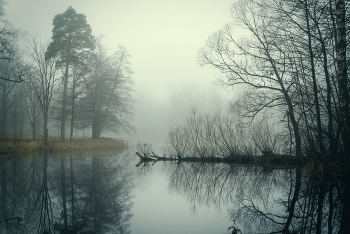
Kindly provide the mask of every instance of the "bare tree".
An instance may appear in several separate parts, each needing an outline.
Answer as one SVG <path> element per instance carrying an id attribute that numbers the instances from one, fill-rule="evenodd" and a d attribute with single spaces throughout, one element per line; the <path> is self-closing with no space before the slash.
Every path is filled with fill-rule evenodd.
<path id="1" fill-rule="evenodd" d="M 133 83 L 131 79 L 132 70 L 130 68 L 130 64 L 129 60 L 130 54 L 124 47 L 120 46 L 118 50 L 112 56 L 108 56 L 106 49 L 99 43 L 96 47 L 96 56 L 91 63 L 92 70 L 88 77 L 84 77 L 84 84 L 86 91 L 83 102 L 81 106 L 82 110 L 80 112 L 80 124 L 83 128 L 88 127 L 92 127 L 92 138 L 99 138 L 104 130 L 107 130 L 115 132 L 123 131 L 127 132 L 134 131 L 134 127 L 130 126 L 129 121 L 133 114 L 133 100 L 131 96 L 131 87 Z"/>
<path id="2" fill-rule="evenodd" d="M 231 11 L 234 22 L 226 26 L 221 30 L 210 37 L 205 47 L 200 51 L 198 60 L 201 65 L 208 65 L 220 71 L 223 75 L 219 78 L 220 84 L 227 86 L 241 85 L 248 87 L 242 98 L 232 104 L 231 109 L 243 117 L 248 117 L 250 121 L 263 111 L 271 110 L 279 120 L 291 129 L 292 143 L 297 155 L 307 154 L 322 159 L 326 158 L 331 159 L 341 155 L 347 155 L 348 119 L 349 103 L 346 67 L 347 62 L 346 53 L 347 49 L 345 37 L 347 33 L 345 19 L 348 6 L 342 1 L 334 1 L 323 0 L 319 1 L 307 0 L 290 1 L 270 0 L 266 1 L 256 0 L 241 0 L 232 6 Z M 240 39 L 236 37 L 236 32 L 244 36 Z"/>
<path id="3" fill-rule="evenodd" d="M 8 121 L 10 117 L 9 115 L 12 108 L 16 107 L 16 104 L 20 104 L 20 100 L 25 100 L 21 97 L 16 96 L 16 92 L 20 92 L 20 87 L 17 87 L 22 80 L 22 78 L 28 74 L 30 69 L 27 64 L 25 64 L 22 58 L 23 54 L 20 50 L 18 44 L 21 39 L 22 39 L 22 35 L 18 32 L 10 36 L 12 37 L 7 41 L 6 47 L 9 48 L 6 55 L 8 59 L 0 59 L 0 77 L 3 77 L 0 79 L 1 93 L 1 116 L 0 121 L 1 135 L 4 136 L 7 134 L 7 127 Z M 16 127 L 16 124 L 11 126 Z"/>
<path id="4" fill-rule="evenodd" d="M 291 79 L 287 72 L 287 64 L 290 55 L 284 52 L 279 46 L 280 38 L 272 38 L 268 33 L 273 26 L 280 27 L 273 22 L 273 17 L 269 17 L 270 12 L 264 7 L 258 7 L 251 1 L 241 1 L 231 7 L 231 12 L 233 17 L 237 24 L 242 26 L 251 39 L 246 38 L 239 40 L 234 37 L 232 31 L 234 28 L 234 24 L 228 24 L 225 28 L 214 34 L 208 40 L 205 48 L 200 51 L 199 58 L 200 65 L 209 65 L 218 69 L 224 75 L 220 81 L 222 85 L 229 86 L 238 85 L 242 84 L 251 87 L 259 97 L 257 106 L 255 100 L 251 99 L 249 103 L 253 105 L 245 115 L 254 117 L 259 112 L 267 108 L 274 109 L 287 115 L 291 123 L 294 136 L 295 148 L 296 155 L 302 155 L 302 145 L 300 131 L 293 101 L 293 97 L 295 90 L 295 84 Z"/>
<path id="5" fill-rule="evenodd" d="M 37 139 L 37 134 L 38 128 L 42 120 L 41 115 L 42 117 L 42 113 L 40 107 L 39 101 L 36 95 L 35 90 L 32 85 L 31 82 L 28 82 L 25 87 L 26 91 L 25 100 L 26 98 L 26 106 L 25 106 L 27 117 L 28 120 L 32 131 L 32 139 L 35 140 Z"/>
<path id="6" fill-rule="evenodd" d="M 191 115 L 187 119 L 183 125 L 172 129 L 170 129 L 166 143 L 165 153 L 181 157 L 185 155 L 196 157 L 223 157 L 223 158 L 239 156 L 253 156 L 253 148 L 249 141 L 248 136 L 239 126 L 240 122 L 231 117 L 233 116 L 224 115 L 219 111 L 212 115 L 208 114 L 202 114 L 193 109 Z M 265 136 L 269 138 L 273 136 Z"/>
<path id="7" fill-rule="evenodd" d="M 48 126 L 49 110 L 54 97 L 58 90 L 61 80 L 58 76 L 58 69 L 56 65 L 57 58 L 53 57 L 47 60 L 45 58 L 45 52 L 47 47 L 47 43 L 41 42 L 38 38 L 32 37 L 29 43 L 29 53 L 33 63 L 33 71 L 31 75 L 30 82 L 37 98 L 43 115 L 43 130 L 44 142 L 46 145 L 48 138 Z"/>

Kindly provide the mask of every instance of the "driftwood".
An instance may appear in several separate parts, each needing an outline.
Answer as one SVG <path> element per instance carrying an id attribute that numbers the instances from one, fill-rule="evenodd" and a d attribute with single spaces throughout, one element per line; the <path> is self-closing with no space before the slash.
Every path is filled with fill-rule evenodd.
<path id="1" fill-rule="evenodd" d="M 147 161 L 145 160 L 152 161 L 156 160 L 163 161 L 172 161 L 177 159 L 173 158 L 168 158 L 164 156 L 165 157 L 161 157 L 157 155 L 152 151 L 151 153 L 152 155 L 147 156 L 146 154 L 142 155 L 141 153 L 137 152 L 136 151 L 136 155 L 138 155 L 142 161 Z"/>
<path id="2" fill-rule="evenodd" d="M 141 161 L 153 161 L 157 159 L 150 157 L 148 157 L 145 155 L 140 154 L 142 153 L 136 152 L 136 156 L 137 154 L 139 156 Z"/>

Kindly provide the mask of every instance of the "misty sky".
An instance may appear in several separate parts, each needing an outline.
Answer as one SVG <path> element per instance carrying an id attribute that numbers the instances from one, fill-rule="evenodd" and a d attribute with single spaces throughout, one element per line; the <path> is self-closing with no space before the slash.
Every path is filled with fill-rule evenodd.
<path id="1" fill-rule="evenodd" d="M 8 20 L 12 23 L 15 28 L 24 30 L 31 34 L 38 34 L 46 38 L 51 38 L 53 16 L 62 13 L 71 5 L 78 13 L 85 14 L 95 36 L 104 35 L 104 45 L 114 50 L 118 44 L 124 45 L 132 55 L 131 66 L 134 72 L 133 79 L 135 83 L 133 95 L 137 101 L 135 105 L 135 116 L 131 123 L 138 130 L 133 136 L 126 138 L 141 141 L 163 141 L 167 134 L 169 127 L 181 124 L 189 114 L 191 106 L 196 105 L 200 111 L 205 112 L 213 111 L 220 105 L 221 109 L 226 109 L 228 100 L 235 95 L 232 91 L 230 93 L 213 84 L 217 71 L 211 69 L 200 67 L 196 61 L 197 52 L 205 43 L 209 35 L 220 29 L 227 23 L 231 21 L 229 8 L 235 0 L 180 0 L 176 1 L 154 0 L 143 1 L 139 0 L 59 0 L 9 0 L 5 8 Z"/>

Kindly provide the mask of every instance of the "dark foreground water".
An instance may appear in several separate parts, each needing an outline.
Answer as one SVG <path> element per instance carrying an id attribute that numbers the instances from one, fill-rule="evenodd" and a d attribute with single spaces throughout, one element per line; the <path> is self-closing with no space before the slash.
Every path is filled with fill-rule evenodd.
<path id="1" fill-rule="evenodd" d="M 233 233 L 234 228 L 240 229 L 242 233 L 340 233 L 344 233 L 350 221 L 342 222 L 342 218 L 348 213 L 344 211 L 344 204 L 348 204 L 348 184 L 335 181 L 322 182 L 311 181 L 302 170 L 295 168 L 274 168 L 267 165 L 261 166 L 250 166 L 219 164 L 162 162 L 139 164 L 134 153 L 125 152 L 121 153 L 99 151 L 66 154 L 62 155 L 34 155 L 23 158 L 0 158 L 0 233 L 133 233 L 137 234 L 148 233 L 152 234 L 171 233 L 216 233 L 220 234 Z"/>

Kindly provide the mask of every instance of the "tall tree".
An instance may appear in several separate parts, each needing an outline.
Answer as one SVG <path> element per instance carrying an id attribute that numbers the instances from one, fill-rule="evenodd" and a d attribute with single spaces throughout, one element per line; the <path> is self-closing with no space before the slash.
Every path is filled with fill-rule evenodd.
<path id="1" fill-rule="evenodd" d="M 63 89 L 61 124 L 61 133 L 60 137 L 61 141 L 65 141 L 65 126 L 66 116 L 67 94 L 69 71 L 71 64 L 77 64 L 81 62 L 80 58 L 85 56 L 93 50 L 95 41 L 89 24 L 87 23 L 85 15 L 79 14 L 70 6 L 64 13 L 56 15 L 53 20 L 52 41 L 49 45 L 45 55 L 46 60 L 56 56 L 60 57 L 59 64 L 66 66 L 65 67 Z"/>
<path id="2" fill-rule="evenodd" d="M 349 155 L 350 151 L 349 141 L 350 139 L 350 102 L 348 85 L 347 62 L 347 44 L 349 43 L 346 38 L 347 34 L 346 27 L 346 5 L 345 0 L 335 0 L 336 18 L 336 50 L 337 72 L 337 78 L 339 90 L 339 97 L 342 124 L 343 128 L 342 132 L 343 144 L 345 149 L 345 155 Z"/>

